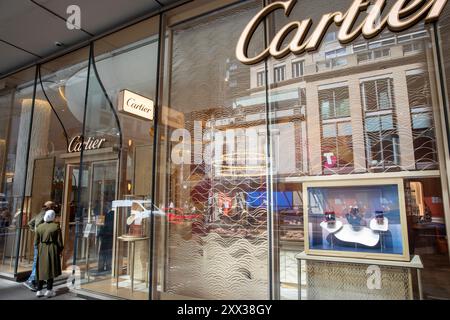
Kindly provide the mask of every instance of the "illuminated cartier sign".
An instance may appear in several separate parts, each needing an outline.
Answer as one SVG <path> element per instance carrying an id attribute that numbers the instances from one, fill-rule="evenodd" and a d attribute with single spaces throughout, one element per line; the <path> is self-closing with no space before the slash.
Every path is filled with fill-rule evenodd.
<path id="1" fill-rule="evenodd" d="M 84 150 L 94 150 L 102 148 L 103 143 L 107 140 L 103 138 L 96 138 L 90 137 L 86 140 L 83 143 L 81 136 L 75 136 L 70 142 L 68 148 L 68 152 L 70 153 L 77 152 L 81 152 L 82 148 Z"/>
<path id="2" fill-rule="evenodd" d="M 244 64 L 250 65 L 258 63 L 271 56 L 275 58 L 280 59 L 291 53 L 299 55 L 305 52 L 317 50 L 329 26 L 334 22 L 339 28 L 337 39 L 343 44 L 351 42 L 362 34 L 367 39 L 373 38 L 386 28 L 394 32 L 399 32 L 409 28 L 423 19 L 427 23 L 437 20 L 448 0 L 397 0 L 385 17 L 380 17 L 386 5 L 386 0 L 367 1 L 363 0 L 354 0 L 347 12 L 343 13 L 339 11 L 324 14 L 316 25 L 310 36 L 305 38 L 313 25 L 313 21 L 309 18 L 301 21 L 293 21 L 281 28 L 272 40 L 267 48 L 254 57 L 248 57 L 248 47 L 254 33 L 258 27 L 270 13 L 280 9 L 284 9 L 284 13 L 288 18 L 297 0 L 290 0 L 286 1 L 278 1 L 270 4 L 261 10 L 247 25 L 239 38 L 236 49 L 236 58 Z M 373 5 L 361 24 L 355 25 L 360 13 L 366 10 L 372 2 Z M 293 37 L 288 46 L 282 48 L 283 41 L 292 32 Z"/>
<path id="3" fill-rule="evenodd" d="M 154 108 L 154 102 L 150 99 L 132 92 L 128 90 L 122 90 L 119 94 L 119 98 L 118 109 L 120 112 L 139 117 L 149 120 L 153 120 Z"/>

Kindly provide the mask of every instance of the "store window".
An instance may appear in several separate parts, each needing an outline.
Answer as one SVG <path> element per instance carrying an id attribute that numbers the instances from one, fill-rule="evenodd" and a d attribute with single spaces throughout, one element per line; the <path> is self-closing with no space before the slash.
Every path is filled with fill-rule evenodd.
<path id="1" fill-rule="evenodd" d="M 30 247 L 26 241 L 22 244 L 22 239 L 27 236 L 23 234 L 27 228 L 27 219 L 30 214 L 26 207 L 26 202 L 23 198 L 27 171 L 27 152 L 29 144 L 30 124 L 35 106 L 33 99 L 35 68 L 31 68 L 5 79 L 6 89 L 0 92 L 0 224 L 0 273 L 11 277 L 30 270 L 33 262 L 33 247 Z"/>
<path id="2" fill-rule="evenodd" d="M 289 174 L 274 172 L 272 190 L 278 204 L 273 210 L 275 230 L 273 266 L 275 270 L 274 279 L 279 282 L 279 294 L 282 299 L 333 299 L 370 297 L 377 299 L 389 296 L 395 299 L 411 299 L 409 290 L 397 290 L 409 282 L 407 273 L 402 281 L 392 287 L 383 285 L 382 291 L 361 290 L 352 284 L 357 270 L 348 271 L 349 265 L 339 265 L 332 262 L 322 263 L 297 259 L 300 251 L 311 252 L 311 248 L 343 244 L 337 235 L 333 238 L 333 226 L 355 223 L 352 216 L 359 216 L 370 230 L 370 221 L 377 210 L 395 224 L 397 229 L 407 227 L 408 231 L 394 236 L 394 251 L 410 256 L 417 255 L 429 266 L 422 271 L 429 284 L 424 285 L 423 293 L 429 298 L 435 294 L 441 297 L 449 296 L 449 290 L 443 290 L 433 278 L 433 273 L 438 272 L 442 278 L 448 267 L 448 248 L 445 243 L 447 200 L 441 197 L 446 187 L 446 172 L 442 165 L 438 150 L 444 150 L 437 139 L 443 115 L 437 94 L 436 69 L 430 36 L 431 28 L 420 24 L 410 30 L 400 33 L 384 32 L 369 41 L 360 37 L 340 48 L 331 41 L 325 41 L 337 28 L 331 25 L 319 49 L 302 55 L 304 75 L 286 85 L 269 90 L 269 98 L 274 101 L 281 91 L 291 87 L 305 88 L 306 108 L 305 118 L 297 127 L 305 139 L 295 139 L 295 159 L 302 158 L 305 170 Z M 326 5 L 329 12 L 346 10 L 352 1 L 326 2 L 320 0 L 316 7 L 304 2 L 297 2 L 287 19 L 282 13 L 274 14 L 273 28 L 279 30 L 288 23 L 304 19 L 306 11 L 313 21 L 318 21 L 325 12 L 321 8 Z M 278 119 L 274 116 L 280 109 L 278 103 L 269 103 L 271 144 L 275 145 L 278 138 Z M 394 207 L 403 201 L 407 204 L 403 210 L 399 204 L 397 209 L 404 211 L 407 223 L 398 224 L 399 218 Z M 280 60 L 270 58 L 269 64 L 293 63 L 300 57 L 288 56 Z M 382 209 L 367 209 L 377 201 L 375 194 L 380 195 Z M 343 253 L 330 252 L 330 256 L 343 258 Z M 418 289 L 414 286 L 412 298 L 419 298 Z M 297 120 L 297 116 L 289 115 L 287 122 Z M 348 290 L 342 290 L 343 286 L 353 286 Z M 285 40 L 280 49 L 289 44 Z M 389 284 L 397 283 L 393 277 Z"/>
<path id="3" fill-rule="evenodd" d="M 19 226 L 17 214 L 12 222 L 4 222 L 10 230 L 2 233 L 3 262 L 14 269 L 14 246 L 18 247 L 20 259 L 17 268 L 19 272 L 30 271 L 33 260 L 33 234 L 26 224 L 41 210 L 44 201 L 53 201 L 63 233 L 64 250 L 62 258 L 63 270 L 66 275 L 79 272 L 81 289 L 107 295 L 130 299 L 148 299 L 149 285 L 149 218 L 151 210 L 151 202 L 154 102 L 155 104 L 158 37 L 158 18 L 147 20 L 97 41 L 83 48 L 37 67 L 37 82 L 16 89 L 17 109 L 2 107 L 1 112 L 17 110 L 6 125 L 13 146 L 18 148 L 17 154 L 24 154 L 23 159 L 11 151 L 9 156 L 2 154 L 1 160 L 7 158 L 8 163 L 1 161 L 2 172 L 9 172 L 10 177 L 2 180 L 2 218 L 5 211 L 20 213 L 23 198 L 24 215 Z M 36 83 L 35 99 L 29 98 L 33 92 Z M 6 205 L 8 197 L 17 199 Z M 32 145 L 27 156 L 27 142 Z M 20 246 L 16 240 L 15 233 L 20 237 Z M 26 131 L 31 126 L 31 135 Z M 17 175 L 11 175 L 16 168 Z"/>
<path id="4" fill-rule="evenodd" d="M 59 204 L 58 217 L 65 237 L 64 269 L 74 264 L 81 270 L 81 289 L 128 299 L 206 298 L 211 299 L 306 299 L 419 298 L 419 288 L 424 298 L 450 298 L 448 235 L 450 205 L 447 194 L 449 174 L 446 168 L 447 99 L 441 91 L 449 82 L 448 42 L 450 10 L 447 5 L 437 29 L 421 24 L 397 35 L 387 30 L 368 42 L 363 36 L 342 47 L 335 44 L 337 27 L 331 24 L 322 47 L 299 58 L 293 55 L 268 61 L 276 86 L 266 87 L 266 70 L 238 63 L 233 47 L 246 24 L 263 7 L 263 1 L 248 1 L 221 8 L 223 1 L 209 1 L 205 8 L 194 1 L 163 15 L 166 37 L 158 53 L 159 18 L 149 19 L 94 42 L 90 46 L 42 65 L 35 69 L 7 78 L 7 89 L 0 91 L 0 272 L 10 274 L 30 271 L 33 258 L 32 234 L 26 225 L 47 198 Z M 366 290 L 367 270 L 349 263 L 343 267 L 333 261 L 306 263 L 297 258 L 313 249 L 326 259 L 329 253 L 340 260 L 375 252 L 379 260 L 395 263 L 388 254 L 396 254 L 396 259 L 419 257 L 423 263 L 422 289 L 412 285 L 415 275 L 383 268 L 382 290 Z M 304 19 L 306 11 L 314 22 L 324 14 L 323 8 L 344 11 L 352 1 L 317 1 L 315 7 L 305 0 L 297 3 L 288 18 L 279 9 L 267 24 L 269 30 L 282 28 L 288 21 Z M 262 24 L 253 36 L 248 53 L 261 52 L 268 39 Z M 369 242 L 347 238 L 344 230 L 369 234 Z M 127 109 L 126 101 L 146 114 Z"/>
<path id="5" fill-rule="evenodd" d="M 36 96 L 36 106 L 32 126 L 31 144 L 36 147 L 30 149 L 28 167 L 27 185 L 25 194 L 30 214 L 27 221 L 39 214 L 44 203 L 48 201 L 54 201 L 57 220 L 61 226 L 65 248 L 62 258 L 62 267 L 67 273 L 71 272 L 70 266 L 74 264 L 76 233 L 76 218 L 79 195 L 75 190 L 82 192 L 81 186 L 86 183 L 79 181 L 79 176 L 72 169 L 72 164 L 80 162 L 80 154 L 76 147 L 82 135 L 84 101 L 86 86 L 86 76 L 82 71 L 86 67 L 89 54 L 88 48 L 83 48 L 78 51 L 51 61 L 38 67 L 38 78 Z M 34 235 L 29 228 L 23 232 L 26 236 L 28 248 L 33 246 Z M 78 247 L 79 253 L 83 251 L 82 247 Z"/>
<path id="6" fill-rule="evenodd" d="M 13 224 L 14 214 L 13 205 L 16 205 L 12 193 L 13 172 L 14 164 L 11 162 L 16 154 L 14 149 L 9 152 L 7 142 L 9 138 L 10 125 L 15 123 L 17 128 L 17 118 L 21 116 L 17 111 L 15 117 L 12 113 L 13 109 L 13 94 L 12 90 L 2 91 L 0 98 L 0 119 L 1 123 L 0 130 L 0 208 L 0 239 L 1 257 L 0 272 L 14 274 L 14 265 L 15 249 L 14 242 L 16 231 L 15 224 Z"/>
<path id="7" fill-rule="evenodd" d="M 168 14 L 170 36 L 166 47 L 169 64 L 165 70 L 164 101 L 160 120 L 158 146 L 160 153 L 157 170 L 157 206 L 167 214 L 163 226 L 166 237 L 165 242 L 157 241 L 156 246 L 166 246 L 155 258 L 154 265 L 164 261 L 157 272 L 161 286 L 154 296 L 163 299 L 177 297 L 216 299 L 265 299 L 269 298 L 268 269 L 267 209 L 269 201 L 266 181 L 267 159 L 266 149 L 267 139 L 265 120 L 265 94 L 249 95 L 251 68 L 238 62 L 235 56 L 235 44 L 245 26 L 261 7 L 261 1 L 248 1 L 220 10 L 210 12 L 202 17 L 185 16 L 182 23 L 176 24 L 176 15 Z M 264 47 L 264 28 L 260 27 L 253 38 L 249 52 L 257 52 Z M 226 60 L 237 65 L 232 77 L 238 84 L 232 87 L 225 80 Z M 274 82 L 285 81 L 285 65 L 275 68 Z M 261 79 L 257 85 L 265 84 Z M 265 77 L 262 70 L 260 77 Z"/>
<path id="8" fill-rule="evenodd" d="M 90 89 L 88 93 L 91 98 L 87 116 L 91 119 L 90 126 L 97 136 L 105 138 L 113 148 L 109 151 L 105 151 L 103 159 L 93 158 L 91 168 L 91 211 L 88 216 L 88 224 L 92 223 L 97 231 L 91 235 L 90 241 L 95 249 L 92 254 L 82 288 L 88 290 L 129 299 L 148 299 L 150 282 L 149 256 L 151 231 L 150 219 L 152 191 L 154 117 L 155 113 L 159 34 L 158 27 L 159 18 L 155 17 L 137 24 L 94 42 L 93 47 L 91 67 L 95 76 L 90 83 Z M 95 117 L 99 112 L 103 113 L 104 121 Z"/>

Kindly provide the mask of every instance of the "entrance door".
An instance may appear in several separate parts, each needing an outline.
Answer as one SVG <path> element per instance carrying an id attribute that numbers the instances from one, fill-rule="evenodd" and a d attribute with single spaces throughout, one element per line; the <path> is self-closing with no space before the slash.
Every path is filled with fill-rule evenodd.
<path id="1" fill-rule="evenodd" d="M 95 274 L 94 278 L 98 275 L 111 273 L 112 246 L 113 236 L 113 218 L 108 216 L 111 212 L 112 201 L 116 198 L 118 160 L 109 161 L 97 161 L 84 164 L 81 182 L 79 180 L 80 168 L 78 164 L 67 164 L 66 176 L 65 209 L 63 218 L 64 224 L 64 239 L 65 247 L 63 261 L 64 269 L 73 264 L 75 241 L 77 241 L 76 258 L 76 263 L 87 276 L 90 281 L 91 273 Z M 83 218 L 77 236 L 76 233 L 76 222 L 75 217 L 79 209 Z"/>
<path id="2" fill-rule="evenodd" d="M 85 262 L 87 278 L 88 282 L 98 278 L 103 279 L 111 276 L 112 268 L 114 222 L 114 215 L 112 209 L 112 201 L 116 199 L 117 181 L 117 161 L 109 161 L 92 163 L 90 179 L 90 190 L 89 213 L 86 228 L 91 232 L 85 232 L 83 236 L 86 242 L 86 253 Z"/>
<path id="3" fill-rule="evenodd" d="M 81 208 L 87 208 L 88 204 L 86 200 L 88 199 L 89 190 L 88 185 L 89 187 L 90 170 L 89 166 L 85 166 L 83 170 L 81 181 L 80 181 L 80 169 L 79 165 L 67 165 L 65 183 L 64 211 L 62 218 L 63 223 L 64 241 L 65 248 L 63 252 L 63 270 L 73 264 L 75 238 L 76 232 L 76 220 L 77 208 L 79 201 L 80 198 L 82 202 L 79 204 Z M 78 247 L 77 257 L 81 252 Z"/>

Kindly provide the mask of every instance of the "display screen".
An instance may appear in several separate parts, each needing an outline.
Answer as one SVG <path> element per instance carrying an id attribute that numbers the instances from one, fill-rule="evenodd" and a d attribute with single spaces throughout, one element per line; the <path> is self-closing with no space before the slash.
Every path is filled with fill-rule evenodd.
<path id="1" fill-rule="evenodd" d="M 401 213 L 399 199 L 399 188 L 397 184 L 390 185 L 357 186 L 321 187 L 307 187 L 308 205 L 308 227 L 309 249 L 316 250 L 329 250 L 345 252 L 356 252 L 380 254 L 403 254 L 403 240 L 401 220 Z"/>
<path id="2" fill-rule="evenodd" d="M 274 205 L 275 210 L 288 209 L 292 209 L 293 205 L 293 192 L 272 192 L 272 198 Z M 263 191 L 259 192 L 258 190 L 254 192 L 249 192 L 247 197 L 248 205 L 253 208 L 267 206 L 267 192 Z"/>

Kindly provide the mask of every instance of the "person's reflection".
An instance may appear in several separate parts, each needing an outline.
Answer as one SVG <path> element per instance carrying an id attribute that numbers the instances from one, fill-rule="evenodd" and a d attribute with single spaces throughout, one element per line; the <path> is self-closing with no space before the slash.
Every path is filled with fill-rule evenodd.
<path id="1" fill-rule="evenodd" d="M 98 239 L 100 243 L 99 248 L 98 272 L 106 272 L 111 271 L 112 263 L 113 234 L 114 212 L 109 205 L 105 211 L 107 211 L 104 218 L 104 222 L 102 226 L 100 226 L 98 234 Z"/>
<path id="2" fill-rule="evenodd" d="M 68 231 L 66 231 L 65 238 L 64 243 L 65 241 L 65 249 L 63 252 L 63 264 L 64 262 L 63 268 L 66 268 L 73 263 L 74 246 L 75 240 L 75 236 L 76 228 L 75 224 L 76 216 L 77 206 L 74 200 L 69 202 L 68 211 L 68 219 L 70 219 L 63 222 L 68 222 Z"/>

